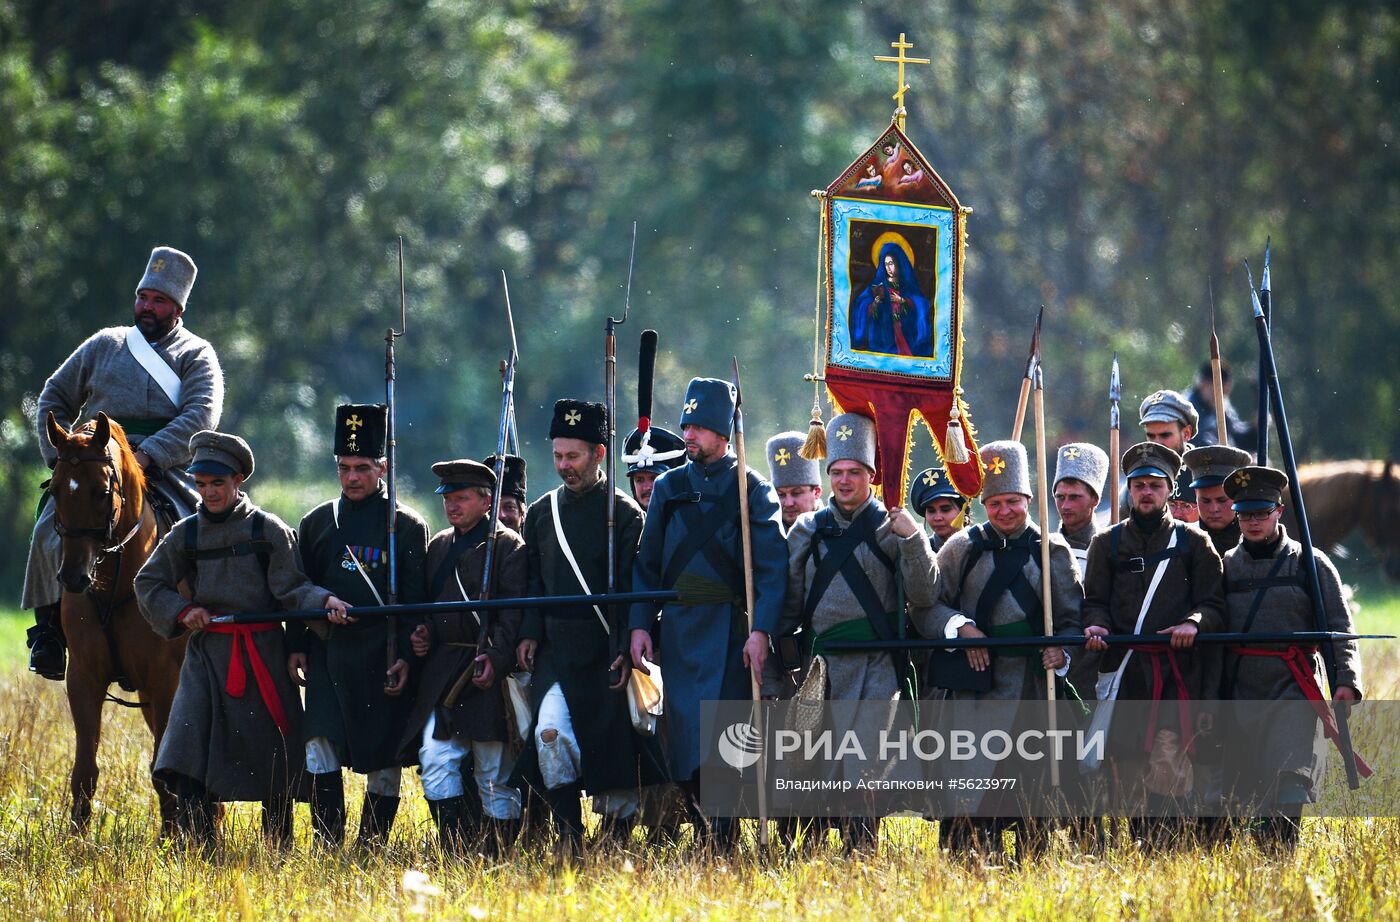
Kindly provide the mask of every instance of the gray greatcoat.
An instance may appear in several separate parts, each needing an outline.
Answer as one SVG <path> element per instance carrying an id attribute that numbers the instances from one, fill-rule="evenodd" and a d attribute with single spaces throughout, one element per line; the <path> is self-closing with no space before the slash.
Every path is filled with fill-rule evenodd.
<path id="1" fill-rule="evenodd" d="M 947 623 L 957 614 L 974 620 L 979 598 L 995 567 L 994 552 L 984 552 L 964 578 L 963 571 L 972 547 L 970 530 L 963 530 L 950 537 L 938 556 L 939 588 L 931 622 L 931 636 L 946 636 Z M 1083 587 L 1068 545 L 1060 534 L 1050 535 L 1052 625 L 1056 636 L 1082 636 L 1080 613 L 1083 597 Z M 1001 656 L 992 651 L 993 688 L 987 693 L 956 692 L 952 697 L 991 700 L 1045 699 L 1045 672 L 1038 657 Z M 992 625 L 1006 625 L 1027 619 L 1028 614 L 1008 592 L 1003 594 L 992 609 L 991 620 Z M 1041 584 L 1040 555 L 1033 551 L 1021 570 L 1038 596 Z M 1035 526 L 1029 523 L 1008 538 L 1016 539 Z M 1031 627 L 1038 634 L 1044 628 L 1038 620 Z"/>
<path id="2" fill-rule="evenodd" d="M 938 597 L 934 607 L 934 636 L 949 636 L 951 623 L 959 615 L 975 621 L 979 601 L 996 565 L 995 552 L 986 549 L 968 570 L 974 529 L 966 529 L 950 537 L 938 557 L 940 577 Z M 994 721 L 1007 729 L 1028 721 L 1042 727 L 1046 718 L 1044 709 L 1032 716 L 1020 702 L 1046 699 L 1046 676 L 1038 650 L 1031 656 L 1001 655 L 993 648 L 991 659 L 993 682 L 990 692 L 946 691 L 946 700 L 1005 701 L 1005 713 Z M 1052 627 L 1054 636 L 1082 636 L 1080 614 L 1084 590 L 1068 544 L 1060 534 L 1049 535 Z M 1043 615 L 1025 611 L 1009 591 L 1002 594 L 991 609 L 988 627 L 1030 620 L 1033 634 L 1043 633 Z M 1041 560 L 1037 542 L 1020 571 L 1039 598 L 1042 581 Z M 979 757 L 957 769 L 968 777 L 993 777 L 998 766 Z M 975 811 L 985 798 L 980 791 L 959 792 L 953 799 L 955 813 Z M 1029 533 L 1033 540 L 1039 530 L 1029 522 L 1007 538 L 1015 540 Z M 1014 814 L 1013 795 L 997 799 L 1001 813 Z M 1000 535 L 989 523 L 975 529 Z M 979 719 L 991 716 L 985 706 L 979 706 Z M 1068 650 L 1071 665 L 1081 649 Z M 1041 780 L 1026 778 L 1021 780 L 1028 784 Z"/>
<path id="3" fill-rule="evenodd" d="M 112 327 L 97 332 L 74 351 L 45 383 L 39 397 L 34 420 L 41 454 L 51 467 L 57 454 L 47 437 L 46 418 L 50 410 L 65 429 L 102 411 L 123 425 L 132 448 L 145 451 L 160 474 L 151 481 L 154 488 L 161 489 L 164 478 L 178 482 L 164 493 L 181 498 L 192 492 L 192 480 L 183 469 L 190 462 L 189 439 L 200 430 L 218 428 L 223 399 L 222 373 L 213 347 L 177 322 L 172 331 L 150 346 L 181 378 L 180 404 L 177 408 L 126 347 L 125 338 L 129 327 Z M 56 576 L 61 556 L 59 538 L 53 524 L 53 504 L 46 502 L 35 524 L 21 602 L 24 609 L 59 603 L 61 592 Z M 154 434 L 145 435 L 133 430 L 150 427 Z"/>
<path id="4" fill-rule="evenodd" d="M 933 608 L 939 571 L 927 539 L 921 531 L 905 539 L 894 534 L 883 503 L 872 496 L 849 516 L 832 502 L 829 507 L 839 528 L 849 528 L 854 520 L 873 506 L 879 522 L 875 530 L 877 544 L 890 560 L 895 561 L 902 579 L 909 619 L 919 633 L 933 637 Z M 899 692 L 894 661 L 888 652 L 835 653 L 826 653 L 830 700 L 891 700 Z M 813 556 L 817 514 L 809 513 L 797 518 L 787 536 L 788 558 L 787 588 L 779 634 L 789 634 L 801 625 L 803 610 L 818 566 Z M 810 624 L 802 627 L 812 638 L 842 622 L 866 620 L 866 614 L 843 576 L 837 573 L 812 612 Z M 863 542 L 853 553 L 887 612 L 897 612 L 898 596 L 896 578 Z M 767 687 L 771 674 L 765 676 L 765 694 L 776 694 L 778 690 Z"/>
<path id="5" fill-rule="evenodd" d="M 1231 752 L 1248 757 L 1247 775 L 1267 786 L 1279 772 L 1293 772 L 1312 781 L 1312 796 L 1315 801 L 1325 767 L 1326 745 L 1321 722 L 1308 710 L 1292 704 L 1273 720 L 1261 719 L 1262 701 L 1304 701 L 1304 693 L 1285 662 L 1274 657 L 1226 655 L 1222 696 L 1237 703 L 1230 707 L 1236 714 L 1230 725 Z M 1265 593 L 1248 630 L 1252 632 L 1317 631 L 1310 593 L 1303 585 L 1302 546 L 1283 532 L 1281 541 L 1267 549 L 1256 549 L 1243 542 L 1226 554 L 1224 562 L 1227 610 L 1224 631 L 1244 632 L 1257 591 Z M 1314 551 L 1328 630 L 1351 633 L 1353 622 L 1336 569 L 1325 553 Z M 1335 642 L 1333 649 L 1338 666 L 1337 683 L 1363 692 L 1357 641 Z M 1243 581 L 1267 578 L 1281 556 L 1286 557 L 1275 576 L 1298 581 L 1293 584 L 1256 590 L 1242 586 Z M 1322 687 L 1325 673 L 1320 655 L 1312 651 L 1304 665 Z M 1286 645 L 1258 645 L 1262 649 L 1286 650 Z M 1251 551 L 1264 554 L 1257 559 Z"/>
<path id="6" fill-rule="evenodd" d="M 157 777 L 179 775 L 198 781 L 218 801 L 261 801 L 296 785 L 303 767 L 300 696 L 287 674 L 282 625 L 243 636 L 250 648 L 239 651 L 247 685 L 240 698 L 226 690 L 235 654 L 235 634 L 196 631 L 189 639 L 170 718 L 152 770 Z M 178 617 L 194 604 L 216 613 L 323 608 L 329 593 L 306 579 L 298 563 L 295 532 L 275 516 L 265 513 L 263 536 L 269 547 L 267 572 L 253 553 L 192 563 L 185 556 L 186 532 L 197 518 L 199 550 L 221 549 L 252 540 L 255 507 L 244 493 L 225 518 L 211 519 L 203 511 L 181 521 L 166 535 L 136 577 L 134 587 L 143 616 L 160 637 L 176 637 L 184 630 Z M 291 728 L 285 738 L 277 728 L 257 682 L 253 656 L 261 657 Z M 185 599 L 176 587 L 186 580 L 193 597 Z"/>

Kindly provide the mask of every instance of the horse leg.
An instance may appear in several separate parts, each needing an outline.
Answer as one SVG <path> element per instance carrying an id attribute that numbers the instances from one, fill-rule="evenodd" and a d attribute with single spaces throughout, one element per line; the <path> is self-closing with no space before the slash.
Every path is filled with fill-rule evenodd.
<path id="1" fill-rule="evenodd" d="M 70 818 L 74 830 L 80 833 L 85 830 L 91 815 L 91 803 L 95 793 L 98 776 L 97 753 L 100 735 L 104 688 L 99 687 L 98 680 L 70 669 L 67 684 L 67 694 L 75 731 L 76 743 L 74 762 L 70 777 L 70 785 L 72 800 Z"/>

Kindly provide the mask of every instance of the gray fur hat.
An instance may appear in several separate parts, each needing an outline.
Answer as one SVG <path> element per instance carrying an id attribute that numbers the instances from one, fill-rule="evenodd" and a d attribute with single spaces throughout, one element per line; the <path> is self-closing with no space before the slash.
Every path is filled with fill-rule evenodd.
<path id="1" fill-rule="evenodd" d="M 1024 445 L 1018 441 L 1004 440 L 991 442 L 982 446 L 979 453 L 985 469 L 985 474 L 981 494 L 984 504 L 988 498 L 999 494 L 1016 493 L 1028 496 L 1032 495 L 1027 454 Z"/>
<path id="2" fill-rule="evenodd" d="M 829 472 L 833 463 L 844 460 L 855 460 L 874 472 L 875 466 L 876 432 L 874 423 L 870 418 L 853 413 L 843 413 L 833 417 L 826 426 L 827 444 L 826 468 Z"/>
<path id="3" fill-rule="evenodd" d="M 198 269 L 191 257 L 182 251 L 166 246 L 158 246 L 152 250 L 145 273 L 136 288 L 137 293 L 143 289 L 151 289 L 165 294 L 184 307 L 194 284 Z"/>
<path id="4" fill-rule="evenodd" d="M 254 456 L 248 444 L 238 436 L 213 430 L 201 430 L 191 437 L 189 447 L 192 453 L 192 460 L 186 469 L 187 473 L 221 476 L 240 474 L 246 480 L 252 477 L 254 469 Z"/>
<path id="5" fill-rule="evenodd" d="M 777 434 L 766 442 L 766 455 L 770 472 L 770 480 L 775 488 L 802 486 L 821 486 L 821 474 L 818 462 L 801 457 L 799 451 L 805 440 L 805 434 L 797 431 L 788 431 Z"/>
<path id="6" fill-rule="evenodd" d="M 1083 482 L 1093 493 L 1096 498 L 1102 497 L 1110 460 L 1105 452 L 1093 444 L 1080 442 L 1063 445 L 1058 451 L 1052 489 L 1063 479 L 1070 478 Z"/>

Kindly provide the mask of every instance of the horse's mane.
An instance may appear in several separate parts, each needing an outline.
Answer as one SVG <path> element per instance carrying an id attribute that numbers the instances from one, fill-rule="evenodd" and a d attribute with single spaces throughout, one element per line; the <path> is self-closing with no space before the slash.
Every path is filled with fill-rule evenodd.
<path id="1" fill-rule="evenodd" d="M 138 485 L 143 489 L 136 494 L 137 502 L 144 491 L 145 483 L 145 473 L 136 461 L 134 454 L 123 428 L 119 423 L 108 417 L 111 439 L 117 448 L 117 465 L 121 483 Z M 71 443 L 79 447 L 85 447 L 89 445 L 95 433 L 97 423 L 94 419 L 71 431 L 70 436 Z"/>

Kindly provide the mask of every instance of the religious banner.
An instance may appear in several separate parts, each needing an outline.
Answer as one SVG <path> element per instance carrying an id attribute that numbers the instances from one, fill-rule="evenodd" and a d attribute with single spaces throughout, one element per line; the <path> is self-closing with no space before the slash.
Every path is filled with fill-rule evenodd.
<path id="1" fill-rule="evenodd" d="M 903 56 L 910 46 L 901 33 L 897 56 L 875 58 L 900 63 L 898 108 L 888 129 L 819 195 L 821 199 L 821 251 L 825 292 L 825 368 L 813 377 L 823 382 L 837 410 L 872 417 L 877 433 L 877 480 L 887 507 L 902 504 L 905 495 L 908 453 L 915 421 L 924 422 L 953 484 L 967 497 L 980 492 L 983 472 L 961 388 L 961 330 L 965 224 L 969 211 L 903 131 L 904 64 L 928 62 Z"/>

